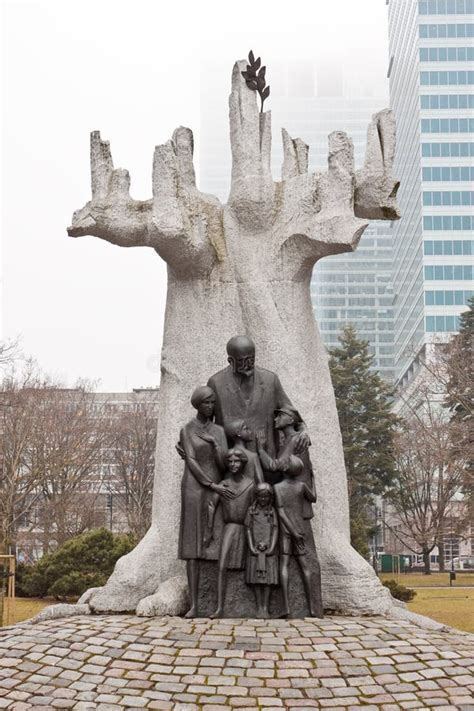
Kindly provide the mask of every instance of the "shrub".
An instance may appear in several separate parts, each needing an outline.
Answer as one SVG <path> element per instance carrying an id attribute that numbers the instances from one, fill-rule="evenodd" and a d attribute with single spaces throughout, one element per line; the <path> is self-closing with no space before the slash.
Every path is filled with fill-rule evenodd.
<path id="1" fill-rule="evenodd" d="M 33 565 L 24 567 L 21 573 L 19 588 L 22 594 L 28 597 L 42 597 L 50 595 L 60 599 L 79 596 L 88 588 L 103 585 L 111 574 L 117 560 L 133 548 L 133 542 L 129 536 L 115 534 L 104 528 L 89 531 L 69 540 L 52 553 L 46 555 Z"/>
<path id="2" fill-rule="evenodd" d="M 22 562 L 16 564 L 15 577 L 15 595 L 18 597 L 27 597 L 24 587 L 24 579 L 31 567 L 26 564 Z"/>
<path id="3" fill-rule="evenodd" d="M 383 581 L 383 585 L 389 589 L 391 594 L 395 599 L 400 600 L 404 602 L 408 602 L 413 599 L 417 595 L 416 591 L 403 585 L 398 583 L 393 579 Z"/>

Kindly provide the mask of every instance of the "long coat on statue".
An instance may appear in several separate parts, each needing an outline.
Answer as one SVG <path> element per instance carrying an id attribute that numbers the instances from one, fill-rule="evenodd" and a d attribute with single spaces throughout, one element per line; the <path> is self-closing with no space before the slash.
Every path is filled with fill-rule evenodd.
<path id="1" fill-rule="evenodd" d="M 283 388 L 277 375 L 266 369 L 255 367 L 252 378 L 253 382 L 249 399 L 245 398 L 241 390 L 242 376 L 234 374 L 230 366 L 210 377 L 207 385 L 214 391 L 216 399 L 215 410 L 215 423 L 224 426 L 235 420 L 243 419 L 254 434 L 259 437 L 263 446 L 272 458 L 277 456 L 278 446 L 278 434 L 274 429 L 274 413 L 276 409 L 291 403 Z M 249 442 L 249 449 L 255 450 L 255 442 Z"/>

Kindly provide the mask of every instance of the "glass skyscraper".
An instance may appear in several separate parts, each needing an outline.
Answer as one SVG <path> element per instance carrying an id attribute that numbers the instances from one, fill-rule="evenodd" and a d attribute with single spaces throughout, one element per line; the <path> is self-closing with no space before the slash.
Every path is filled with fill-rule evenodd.
<path id="1" fill-rule="evenodd" d="M 428 344 L 443 341 L 458 329 L 459 316 L 473 292 L 474 125 L 474 63 L 474 0 L 386 0 L 389 12 L 390 79 L 390 101 L 397 123 L 397 149 L 394 172 L 402 183 L 398 194 L 402 217 L 393 227 L 395 339 L 394 352 L 397 382 L 402 386 L 408 383 L 417 371 L 418 361 Z"/>
<path id="2" fill-rule="evenodd" d="M 270 62 L 271 104 L 273 128 L 272 166 L 275 179 L 279 179 L 283 156 L 280 128 L 285 127 L 293 138 L 300 137 L 310 146 L 309 171 L 327 170 L 328 134 L 335 130 L 345 130 L 353 140 L 356 166 L 361 167 L 364 158 L 367 128 L 373 113 L 388 105 L 387 81 L 370 74 L 366 66 L 342 66 L 337 60 L 317 67 L 311 62 Z M 355 253 L 336 255 L 321 260 L 314 270 L 311 287 L 312 300 L 322 337 L 328 347 L 335 345 L 345 323 L 353 323 L 360 337 L 369 341 L 369 347 L 374 357 L 374 366 L 389 380 L 393 379 L 393 325 L 391 272 L 392 268 L 392 231 L 388 222 L 371 222 L 365 232 Z M 230 172 L 230 152 L 225 108 L 217 107 L 215 87 L 210 90 L 204 81 L 202 93 L 201 156 L 200 187 L 219 196 L 224 202 L 228 195 Z M 220 113 L 218 126 L 216 118 L 208 123 L 216 110 Z"/>

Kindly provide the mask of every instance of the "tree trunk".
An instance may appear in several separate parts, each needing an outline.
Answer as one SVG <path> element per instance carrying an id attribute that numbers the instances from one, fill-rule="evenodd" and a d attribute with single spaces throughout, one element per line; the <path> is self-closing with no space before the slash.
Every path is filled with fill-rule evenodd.
<path id="1" fill-rule="evenodd" d="M 439 560 L 439 571 L 441 572 L 445 572 L 445 547 L 443 538 L 441 537 L 438 541 L 437 543 Z"/>
<path id="2" fill-rule="evenodd" d="M 429 575 L 431 574 L 430 561 L 430 555 L 431 551 L 429 550 L 424 549 L 423 552 L 424 575 Z"/>

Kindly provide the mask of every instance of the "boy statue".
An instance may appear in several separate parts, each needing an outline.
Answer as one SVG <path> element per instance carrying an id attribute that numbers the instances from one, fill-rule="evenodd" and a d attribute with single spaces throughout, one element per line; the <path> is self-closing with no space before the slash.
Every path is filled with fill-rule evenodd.
<path id="1" fill-rule="evenodd" d="M 275 500 L 280 521 L 280 581 L 284 602 L 284 609 L 282 617 L 290 617 L 289 594 L 289 564 L 291 555 L 296 558 L 302 574 L 310 617 L 323 617 L 323 611 L 321 591 L 320 568 L 316 553 L 313 534 L 310 521 L 307 515 L 307 505 L 316 502 L 316 495 L 314 486 L 310 489 L 306 483 L 297 478 L 303 473 L 303 461 L 298 457 L 291 455 L 288 460 L 285 468 L 283 480 L 274 486 Z"/>
<path id="2" fill-rule="evenodd" d="M 274 411 L 274 429 L 282 433 L 284 439 L 277 459 L 271 458 L 257 439 L 258 452 L 264 469 L 280 480 L 274 485 L 275 501 L 280 521 L 280 580 L 284 603 L 283 617 L 290 616 L 289 595 L 289 567 L 290 557 L 294 556 L 301 570 L 310 617 L 323 617 L 320 571 L 310 520 L 313 516 L 312 505 L 316 500 L 316 494 L 312 466 L 307 449 L 301 453 L 297 447 L 297 432 L 296 427 L 301 420 L 299 413 L 292 405 L 285 404 Z"/>

